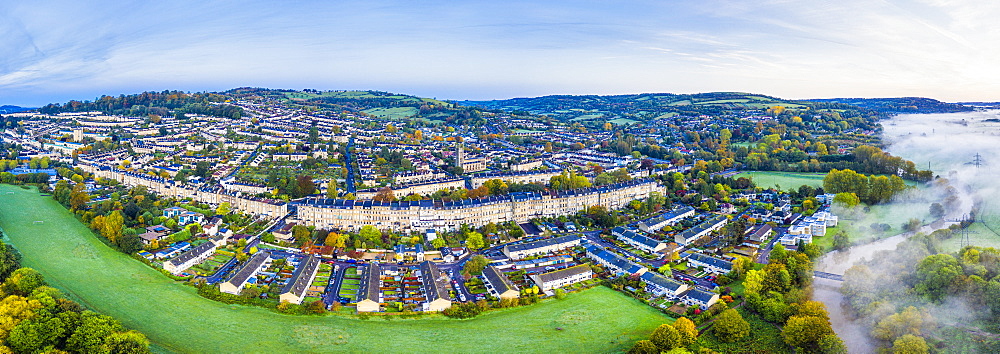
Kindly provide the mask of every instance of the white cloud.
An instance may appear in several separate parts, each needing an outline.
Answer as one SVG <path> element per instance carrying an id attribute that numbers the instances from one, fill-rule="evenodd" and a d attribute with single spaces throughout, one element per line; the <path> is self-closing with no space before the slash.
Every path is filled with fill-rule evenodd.
<path id="1" fill-rule="evenodd" d="M 1000 27 L 992 24 L 1000 13 L 1000 3 L 965 1 L 882 1 L 848 0 L 829 2 L 719 0 L 679 2 L 572 2 L 436 3 L 385 1 L 272 3 L 268 2 L 182 1 L 146 3 L 48 1 L 0 3 L 0 81 L 1 103 L 39 104 L 72 97 L 86 99 L 102 94 L 156 89 L 214 90 L 246 85 L 331 89 L 352 88 L 393 90 L 446 98 L 490 98 L 565 93 L 750 91 L 795 98 L 845 96 L 926 96 L 948 100 L 999 100 L 1000 68 L 993 63 L 1000 54 Z"/>

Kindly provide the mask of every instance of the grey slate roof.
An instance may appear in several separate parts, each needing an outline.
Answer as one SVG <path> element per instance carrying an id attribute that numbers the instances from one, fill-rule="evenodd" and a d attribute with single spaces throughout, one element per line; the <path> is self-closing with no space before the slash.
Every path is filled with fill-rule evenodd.
<path id="1" fill-rule="evenodd" d="M 625 238 L 644 245 L 648 247 L 653 248 L 657 247 L 661 242 L 638 233 L 632 230 L 627 229 L 619 226 L 613 229 L 612 233 L 620 238 Z"/>
<path id="2" fill-rule="evenodd" d="M 311 284 L 311 275 L 315 273 L 320 264 L 319 259 L 313 255 L 309 255 L 302 260 L 290 279 L 283 289 L 281 293 L 292 293 L 299 297 L 303 296 L 305 292 Z"/>
<path id="3" fill-rule="evenodd" d="M 585 265 L 579 265 L 572 267 L 568 268 L 545 273 L 537 275 L 538 279 L 541 283 L 545 283 L 556 280 L 566 278 L 584 273 L 591 271 L 589 266 Z"/>
<path id="4" fill-rule="evenodd" d="M 641 224 L 645 224 L 646 226 L 650 226 L 658 224 L 667 220 L 673 219 L 680 215 L 693 211 L 693 207 L 689 206 L 684 206 L 664 213 L 658 216 L 650 218 L 641 222 Z"/>
<path id="5" fill-rule="evenodd" d="M 527 250 L 549 246 L 570 242 L 580 239 L 580 236 L 574 235 L 567 236 L 564 236 L 546 239 L 530 242 L 519 244 L 504 246 L 510 252 L 522 251 Z"/>
<path id="6" fill-rule="evenodd" d="M 449 300 L 448 292 L 445 284 L 441 284 L 447 282 L 446 277 L 442 275 L 440 271 L 436 265 L 429 261 L 424 261 L 420 266 L 422 280 L 427 298 L 427 302 L 430 302 L 439 299 Z"/>
<path id="7" fill-rule="evenodd" d="M 210 242 L 206 242 L 192 249 L 182 253 L 178 256 L 168 261 L 166 261 L 176 266 L 178 266 L 190 260 L 198 257 L 202 255 L 207 252 L 211 252 L 215 248 L 214 244 Z"/>
<path id="8" fill-rule="evenodd" d="M 589 243 L 586 247 L 592 257 L 598 258 L 623 272 L 634 274 L 640 271 L 643 267 L 621 256 L 616 253 L 610 252 L 597 246 Z"/>
<path id="9" fill-rule="evenodd" d="M 255 254 L 244 264 L 242 268 L 231 277 L 228 282 L 234 285 L 239 286 L 246 282 L 249 278 L 253 276 L 257 271 L 270 257 L 270 253 L 266 251 L 262 251 Z"/>
<path id="10" fill-rule="evenodd" d="M 653 284 L 661 288 L 666 289 L 671 291 L 675 291 L 680 288 L 683 284 L 674 280 L 653 272 L 646 272 L 640 277 L 648 284 Z"/>
<path id="11" fill-rule="evenodd" d="M 376 263 L 372 263 L 366 267 L 363 286 L 359 290 L 359 294 L 358 302 L 368 299 L 377 303 L 380 302 L 379 289 L 380 288 L 381 272 L 379 265 Z"/>
<path id="12" fill-rule="evenodd" d="M 732 270 L 732 263 L 724 260 L 696 253 L 692 253 L 688 258 L 689 260 L 693 260 L 710 265 L 717 268 L 728 270 Z"/>
<path id="13" fill-rule="evenodd" d="M 716 294 L 714 293 L 697 288 L 695 288 L 688 291 L 685 295 L 687 297 L 693 299 L 702 303 L 706 303 Z"/>
<path id="14" fill-rule="evenodd" d="M 686 230 L 680 234 L 678 236 L 685 240 L 686 240 L 699 233 L 705 230 L 714 226 L 720 222 L 726 220 L 726 217 L 722 215 L 714 215 L 701 223 L 693 227 Z"/>
<path id="15" fill-rule="evenodd" d="M 494 288 L 497 292 L 501 294 L 509 290 L 517 290 L 516 285 L 507 277 L 498 270 L 494 266 L 490 265 L 483 270 L 483 274 L 486 279 Z"/>

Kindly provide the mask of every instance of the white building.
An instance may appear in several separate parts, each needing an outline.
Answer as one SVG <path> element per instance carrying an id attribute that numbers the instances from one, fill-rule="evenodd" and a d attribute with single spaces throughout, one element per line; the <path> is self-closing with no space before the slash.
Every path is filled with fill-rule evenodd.
<path id="1" fill-rule="evenodd" d="M 163 263 L 163 268 L 176 276 L 189 268 L 204 261 L 213 255 L 216 249 L 216 245 L 211 242 L 206 242 L 194 248 L 179 255 L 179 256 L 167 261 Z"/>
<path id="2" fill-rule="evenodd" d="M 508 257 L 512 259 L 521 259 L 535 255 L 544 254 L 569 248 L 580 245 L 582 241 L 581 236 L 571 235 L 546 239 L 524 243 L 504 246 L 503 253 Z"/>
<path id="3" fill-rule="evenodd" d="M 593 278 L 593 273 L 588 265 L 579 265 L 573 267 L 529 276 L 542 291 L 547 291 L 563 287 Z"/>
<path id="4" fill-rule="evenodd" d="M 685 218 L 693 216 L 695 213 L 695 209 L 689 206 L 684 206 L 679 208 L 666 212 L 656 217 L 651 218 L 641 222 L 637 225 L 639 229 L 645 232 L 656 232 L 664 227 L 672 225 L 684 219 Z"/>

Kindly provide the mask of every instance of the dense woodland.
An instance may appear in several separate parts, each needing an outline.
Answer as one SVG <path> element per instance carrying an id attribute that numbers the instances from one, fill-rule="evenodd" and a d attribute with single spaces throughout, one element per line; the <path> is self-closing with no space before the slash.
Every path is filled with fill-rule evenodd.
<path id="1" fill-rule="evenodd" d="M 992 248 L 966 247 L 957 252 L 943 252 L 940 242 L 960 236 L 961 228 L 969 225 L 968 222 L 928 234 L 918 234 L 903 243 L 894 251 L 882 251 L 863 264 L 852 267 L 845 274 L 845 280 L 842 290 L 851 308 L 869 329 L 871 338 L 882 346 L 891 348 L 897 352 L 915 353 L 938 352 L 1000 352 L 1000 324 L 996 320 L 1000 314 L 1000 250 Z"/>
<path id="2" fill-rule="evenodd" d="M 965 112 L 972 111 L 973 107 L 952 103 L 947 103 L 928 98 L 916 97 L 905 97 L 901 98 L 848 98 L 816 99 L 810 100 L 818 102 L 832 102 L 852 105 L 864 108 L 875 110 L 886 113 L 944 113 Z"/>
<path id="3" fill-rule="evenodd" d="M 0 307 L 0 352 L 31 353 L 49 352 L 94 353 L 149 353 L 150 341 L 141 333 L 127 329 L 114 318 L 87 310 L 77 303 L 69 299 L 60 291 L 47 285 L 42 275 L 33 269 L 20 267 L 21 256 L 12 246 L 0 243 Z"/>
<path id="4" fill-rule="evenodd" d="M 637 342 L 629 353 L 686 353 L 693 352 L 702 353 L 731 352 L 735 347 L 747 351 L 817 353 L 841 354 L 846 352 L 846 347 L 833 331 L 825 305 L 819 301 L 811 301 L 813 261 L 821 252 L 815 245 L 800 245 L 801 251 L 787 251 L 780 245 L 776 246 L 769 256 L 769 263 L 761 269 L 756 270 L 752 261 L 742 257 L 735 259 L 732 272 L 719 279 L 720 285 L 727 286 L 722 289 L 723 299 L 730 298 L 732 302 L 720 301 L 704 312 L 696 312 L 692 320 L 682 316 L 672 325 L 665 324 L 656 329 L 648 339 Z M 733 293 L 727 285 L 742 284 L 744 290 L 742 294 Z M 700 336 L 695 326 L 710 323 Z M 781 328 L 780 333 L 768 334 L 763 332 L 775 330 Z M 780 340 L 775 343 L 775 338 L 763 338 L 769 336 L 780 336 Z M 734 307 L 744 307 L 738 312 Z"/>
<path id="5" fill-rule="evenodd" d="M 50 104 L 37 109 L 40 113 L 49 114 L 54 114 L 66 112 L 87 112 L 96 111 L 111 115 L 120 115 L 138 117 L 145 117 L 152 114 L 162 116 L 173 114 L 179 118 L 183 118 L 185 113 L 224 117 L 239 119 L 243 114 L 242 108 L 225 104 L 227 97 L 214 93 L 188 93 L 180 91 L 165 91 L 161 92 L 147 92 L 133 95 L 103 96 L 93 101 L 70 101 L 64 104 Z"/>

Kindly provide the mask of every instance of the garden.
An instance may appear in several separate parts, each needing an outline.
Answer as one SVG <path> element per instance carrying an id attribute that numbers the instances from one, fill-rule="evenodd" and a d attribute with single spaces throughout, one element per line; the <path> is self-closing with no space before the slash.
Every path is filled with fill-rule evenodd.
<path id="1" fill-rule="evenodd" d="M 344 276 L 341 282 L 340 290 L 338 296 L 350 299 L 352 302 L 357 301 L 357 297 L 361 278 L 358 272 L 358 268 L 353 266 L 345 269 Z"/>
<path id="2" fill-rule="evenodd" d="M 216 253 L 211 256 L 203 262 L 190 268 L 199 275 L 204 276 L 213 274 L 226 263 L 235 257 L 235 254 L 230 251 L 224 250 L 217 250 Z"/>

